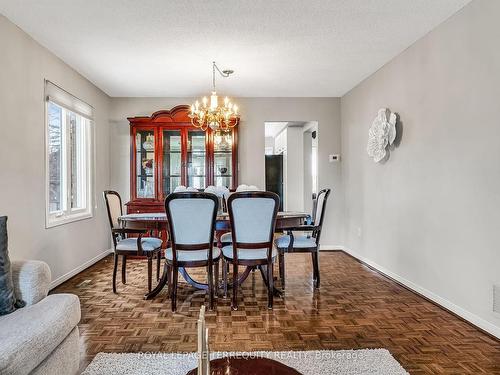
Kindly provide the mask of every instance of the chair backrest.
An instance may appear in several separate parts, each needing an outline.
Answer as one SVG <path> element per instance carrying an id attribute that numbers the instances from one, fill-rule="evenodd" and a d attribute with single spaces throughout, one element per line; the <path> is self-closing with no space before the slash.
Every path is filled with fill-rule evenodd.
<path id="1" fill-rule="evenodd" d="M 240 192 L 231 194 L 228 200 L 228 207 L 232 232 L 234 259 L 237 260 L 237 249 L 249 249 L 268 248 L 268 257 L 270 257 L 271 252 L 277 214 L 280 200 L 278 195 L 272 192 L 254 192 Z"/>
<path id="2" fill-rule="evenodd" d="M 216 195 L 211 193 L 197 192 L 181 192 L 168 195 L 165 201 L 165 206 L 169 227 L 170 239 L 172 243 L 173 257 L 173 262 L 177 262 L 177 250 L 203 250 L 208 249 L 208 259 L 211 264 L 214 236 L 215 224 L 218 207 L 218 199 Z"/>
<path id="3" fill-rule="evenodd" d="M 103 192 L 103 196 L 105 201 L 110 225 L 111 229 L 118 228 L 120 227 L 118 219 L 123 214 L 122 203 L 120 195 L 115 191 L 107 190 Z"/>
<path id="4" fill-rule="evenodd" d="M 319 242 L 320 233 L 323 223 L 326 210 L 326 206 L 327 200 L 330 194 L 331 189 L 323 189 L 318 193 L 313 206 L 313 225 L 320 227 L 315 236 Z"/>

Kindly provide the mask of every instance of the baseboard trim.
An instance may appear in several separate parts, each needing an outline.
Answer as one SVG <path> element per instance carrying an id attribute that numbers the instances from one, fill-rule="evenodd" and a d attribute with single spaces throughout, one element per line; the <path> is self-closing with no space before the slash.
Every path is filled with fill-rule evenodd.
<path id="1" fill-rule="evenodd" d="M 113 249 L 109 249 L 91 259 L 81 265 L 61 276 L 51 282 L 50 287 L 51 290 L 86 269 L 113 252 Z"/>
<path id="2" fill-rule="evenodd" d="M 335 251 L 342 250 L 345 248 L 341 245 L 328 245 L 320 244 L 320 251 Z"/>
<path id="3" fill-rule="evenodd" d="M 462 319 L 484 332 L 500 340 L 500 328 L 492 324 L 478 316 L 466 310 L 444 298 L 408 280 L 393 272 L 388 270 L 376 263 L 344 246 L 339 246 L 338 248 L 359 261 L 364 264 L 399 284 L 451 313 L 456 316 Z"/>

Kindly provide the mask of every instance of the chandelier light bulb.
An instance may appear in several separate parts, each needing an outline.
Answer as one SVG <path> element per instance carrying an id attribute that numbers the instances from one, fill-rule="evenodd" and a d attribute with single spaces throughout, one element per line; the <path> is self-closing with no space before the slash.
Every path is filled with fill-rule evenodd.
<path id="1" fill-rule="evenodd" d="M 218 106 L 218 98 L 215 91 L 213 91 L 211 96 L 210 99 L 210 108 L 211 110 L 215 110 Z"/>

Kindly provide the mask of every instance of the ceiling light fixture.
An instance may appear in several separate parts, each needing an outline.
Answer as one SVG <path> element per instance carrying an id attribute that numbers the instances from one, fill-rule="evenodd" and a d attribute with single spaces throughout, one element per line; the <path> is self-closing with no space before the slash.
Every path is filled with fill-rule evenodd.
<path id="1" fill-rule="evenodd" d="M 191 105 L 191 110 L 189 116 L 191 118 L 191 122 L 195 127 L 200 128 L 205 132 L 209 127 L 213 130 L 228 131 L 239 123 L 240 116 L 238 112 L 238 106 L 232 103 L 227 96 L 225 98 L 222 105 L 220 105 L 216 91 L 216 70 L 222 77 L 226 78 L 235 72 L 229 69 L 221 71 L 214 61 L 213 63 L 213 89 L 210 98 L 210 103 L 206 96 L 202 98 L 201 103 L 197 100 L 194 104 Z"/>

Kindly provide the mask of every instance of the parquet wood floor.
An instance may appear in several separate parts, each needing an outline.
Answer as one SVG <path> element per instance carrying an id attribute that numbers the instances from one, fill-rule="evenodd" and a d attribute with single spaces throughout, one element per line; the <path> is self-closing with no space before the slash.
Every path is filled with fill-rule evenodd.
<path id="1" fill-rule="evenodd" d="M 500 374 L 500 342 L 496 340 L 430 302 L 400 286 L 342 252 L 321 252 L 320 259 L 322 280 L 321 289 L 315 292 L 312 287 L 310 255 L 306 254 L 292 254 L 287 256 L 287 288 L 285 297 L 275 299 L 274 310 L 267 310 L 267 295 L 259 273 L 252 274 L 242 286 L 238 311 L 231 311 L 229 298 L 219 297 L 216 311 L 208 312 L 207 317 L 212 351 L 292 350 L 386 348 L 412 374 Z M 114 295 L 111 289 L 112 257 L 107 257 L 55 289 L 53 293 L 69 292 L 79 295 L 82 308 L 82 318 L 80 324 L 82 369 L 86 366 L 98 352 L 188 352 L 196 350 L 196 318 L 202 302 L 208 306 L 208 297 L 203 291 L 196 291 L 184 281 L 180 283 L 178 295 L 178 313 L 172 314 L 165 290 L 152 301 L 143 301 L 142 296 L 146 289 L 146 261 L 132 260 L 127 262 L 127 285 L 118 284 L 118 294 Z M 203 272 L 194 273 L 202 280 Z"/>

